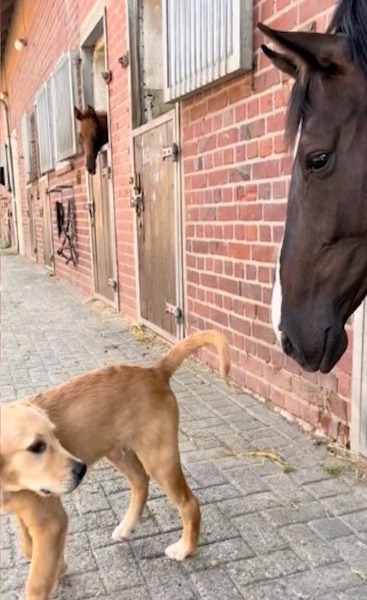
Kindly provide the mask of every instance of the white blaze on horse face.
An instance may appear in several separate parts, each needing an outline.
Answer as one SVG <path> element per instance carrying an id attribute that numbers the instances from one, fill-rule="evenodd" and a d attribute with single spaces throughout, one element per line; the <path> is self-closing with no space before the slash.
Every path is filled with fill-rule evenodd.
<path id="1" fill-rule="evenodd" d="M 271 309 L 272 325 L 277 338 L 278 342 L 281 343 L 280 322 L 281 320 L 282 294 L 280 276 L 280 261 L 281 245 L 276 266 L 275 273 L 275 278 L 273 288 L 272 296 Z"/>
<path id="2" fill-rule="evenodd" d="M 281 320 L 282 298 L 282 294 L 280 274 L 280 258 L 283 244 L 284 236 L 280 245 L 280 246 L 275 272 L 275 276 L 272 295 L 271 309 L 272 325 L 277 338 L 278 342 L 281 343 L 281 335 L 280 324 Z M 293 156 L 293 161 L 297 153 L 301 132 L 302 123 L 301 123 L 298 130 L 296 138 Z"/>

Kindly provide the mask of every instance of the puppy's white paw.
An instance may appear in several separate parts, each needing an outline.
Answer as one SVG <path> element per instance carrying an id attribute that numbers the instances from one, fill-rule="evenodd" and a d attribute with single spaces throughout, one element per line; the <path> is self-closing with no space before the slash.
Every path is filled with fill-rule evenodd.
<path id="1" fill-rule="evenodd" d="M 120 541 L 124 540 L 128 538 L 132 532 L 134 528 L 126 523 L 125 524 L 124 519 L 114 530 L 112 534 L 112 539 L 115 541 Z"/>
<path id="2" fill-rule="evenodd" d="M 190 549 L 184 546 L 182 540 L 180 540 L 166 548 L 165 553 L 170 559 L 178 561 L 182 561 L 188 556 L 194 554 Z"/>

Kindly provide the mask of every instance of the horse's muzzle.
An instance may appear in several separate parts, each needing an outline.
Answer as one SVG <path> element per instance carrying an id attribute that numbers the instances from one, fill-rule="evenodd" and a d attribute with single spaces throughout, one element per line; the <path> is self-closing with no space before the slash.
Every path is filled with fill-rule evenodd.
<path id="1" fill-rule="evenodd" d="M 309 340 L 305 336 L 301 337 L 299 333 L 292 332 L 282 327 L 281 340 L 283 351 L 292 358 L 306 371 L 311 372 L 315 372 L 319 370 L 323 373 L 328 373 L 333 368 L 347 348 L 348 342 L 343 323 L 336 322 L 331 326 L 319 331 L 314 336 L 310 330 L 307 331 Z"/>

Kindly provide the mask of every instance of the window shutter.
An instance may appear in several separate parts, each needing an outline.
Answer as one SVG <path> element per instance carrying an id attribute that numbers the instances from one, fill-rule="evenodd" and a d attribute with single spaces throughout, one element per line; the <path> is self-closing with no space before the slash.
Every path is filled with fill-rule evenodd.
<path id="1" fill-rule="evenodd" d="M 163 0 L 165 75 L 164 100 L 168 102 L 188 95 L 199 89 L 252 68 L 252 0 Z"/>
<path id="2" fill-rule="evenodd" d="M 24 113 L 22 119 L 22 141 L 23 149 L 24 167 L 26 180 L 27 184 L 30 180 L 31 170 L 30 143 L 30 136 L 29 117 L 28 113 Z"/>
<path id="3" fill-rule="evenodd" d="M 50 85 L 49 83 L 45 83 L 36 95 L 36 101 L 35 105 L 36 113 L 39 152 L 40 168 L 41 174 L 46 173 L 54 168 L 54 157 L 53 144 L 51 112 L 51 102 Z"/>
<path id="4" fill-rule="evenodd" d="M 73 108 L 75 103 L 76 55 L 68 50 L 62 57 L 57 67 L 52 76 L 52 102 L 55 156 L 57 162 L 67 159 L 75 155 L 77 151 L 75 121 Z"/>

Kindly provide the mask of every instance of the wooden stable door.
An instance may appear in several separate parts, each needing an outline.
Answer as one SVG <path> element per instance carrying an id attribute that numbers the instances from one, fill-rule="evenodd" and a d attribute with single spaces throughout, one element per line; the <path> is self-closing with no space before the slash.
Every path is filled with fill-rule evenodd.
<path id="1" fill-rule="evenodd" d="M 91 221 L 92 244 L 94 279 L 94 288 L 95 294 L 112 303 L 115 303 L 116 288 L 117 286 L 114 276 L 114 250 L 113 245 L 114 235 L 112 225 L 110 190 L 110 170 L 108 163 L 107 150 L 102 150 L 97 157 L 96 166 L 96 174 L 90 177 L 90 186 L 89 209 Z"/>
<path id="2" fill-rule="evenodd" d="M 37 257 L 37 243 L 35 223 L 34 206 L 34 196 L 31 184 L 26 189 L 27 197 L 27 206 L 28 226 L 29 230 L 30 250 L 30 255 L 33 259 Z"/>
<path id="3" fill-rule="evenodd" d="M 48 179 L 47 176 L 39 180 L 39 190 L 42 215 L 42 229 L 43 245 L 44 263 L 46 268 L 52 272 L 54 271 L 54 259 L 53 246 L 52 227 L 50 203 L 50 197 L 48 193 Z"/>
<path id="4" fill-rule="evenodd" d="M 177 338 L 179 334 L 178 328 L 182 322 L 182 304 L 179 300 L 178 257 L 178 224 L 179 220 L 177 180 L 178 160 L 178 148 L 175 142 L 175 130 L 174 111 L 133 131 L 134 144 L 135 184 L 135 193 L 132 199 L 132 206 L 136 212 L 137 237 L 140 293 L 140 317 L 158 331 L 171 338 Z"/>

